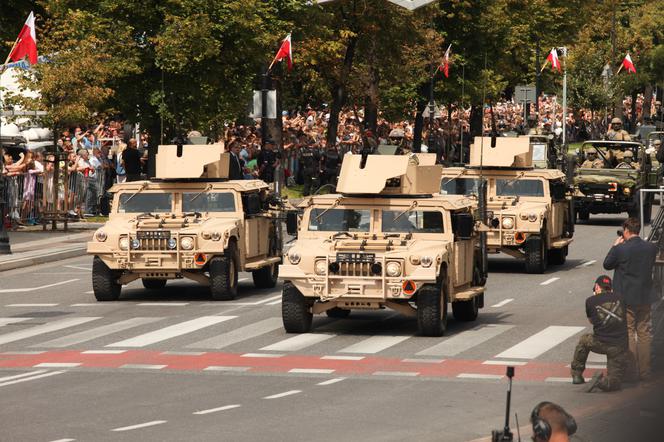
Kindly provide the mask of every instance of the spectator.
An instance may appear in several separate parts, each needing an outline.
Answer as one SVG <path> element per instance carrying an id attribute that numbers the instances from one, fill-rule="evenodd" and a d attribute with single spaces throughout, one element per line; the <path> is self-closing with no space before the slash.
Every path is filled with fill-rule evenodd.
<path id="1" fill-rule="evenodd" d="M 137 148 L 137 144 L 135 139 L 130 139 L 126 148 L 122 153 L 122 158 L 121 163 L 126 172 L 126 181 L 139 181 L 141 178 L 141 167 L 142 169 L 141 155 Z"/>

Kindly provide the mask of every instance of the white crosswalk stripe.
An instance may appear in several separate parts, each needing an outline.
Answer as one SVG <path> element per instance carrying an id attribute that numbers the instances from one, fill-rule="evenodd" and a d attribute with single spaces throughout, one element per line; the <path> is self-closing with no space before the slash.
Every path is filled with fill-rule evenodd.
<path id="1" fill-rule="evenodd" d="M 372 336 L 357 343 L 344 348 L 338 351 L 340 353 L 352 353 L 373 354 L 378 353 L 384 350 L 400 343 L 412 337 L 413 336 L 387 336 L 380 335 L 376 336 Z"/>
<path id="2" fill-rule="evenodd" d="M 462 352 L 479 345 L 513 328 L 511 325 L 502 325 L 490 324 L 480 326 L 473 329 L 462 332 L 447 339 L 442 342 L 417 353 L 418 356 L 454 356 Z"/>
<path id="3" fill-rule="evenodd" d="M 282 351 L 286 352 L 293 351 L 297 351 L 325 341 L 336 336 L 332 334 L 322 334 L 306 333 L 304 334 L 298 335 L 261 348 L 261 350 L 268 351 Z"/>
<path id="4" fill-rule="evenodd" d="M 222 334 L 191 344 L 186 348 L 209 349 L 221 349 L 237 343 L 245 341 L 270 332 L 283 327 L 281 318 L 270 318 L 245 326 L 241 327 L 229 332 Z"/>
<path id="5" fill-rule="evenodd" d="M 236 318 L 236 316 L 204 316 L 176 324 L 151 332 L 107 345 L 107 347 L 144 347 L 155 343 L 160 342 L 180 336 L 226 321 Z"/>
<path id="6" fill-rule="evenodd" d="M 122 331 L 142 325 L 148 324 L 164 318 L 154 317 L 136 317 L 113 323 L 65 336 L 39 344 L 34 345 L 31 347 L 55 347 L 59 348 L 66 347 L 90 341 L 94 339 Z"/>
<path id="7" fill-rule="evenodd" d="M 99 317 L 76 317 L 72 318 L 63 319 L 48 323 L 32 327 L 22 330 L 0 335 L 0 345 L 17 341 L 52 332 L 79 325 L 99 319 Z"/>
<path id="8" fill-rule="evenodd" d="M 0 318 L 0 327 L 5 325 L 17 323 L 31 319 L 33 318 L 25 317 L 17 317 L 15 318 L 9 317 L 5 318 Z"/>
<path id="9" fill-rule="evenodd" d="M 516 359 L 533 359 L 548 351 L 581 331 L 586 327 L 570 326 L 550 326 L 533 335 L 510 348 L 496 355 L 495 358 Z"/>

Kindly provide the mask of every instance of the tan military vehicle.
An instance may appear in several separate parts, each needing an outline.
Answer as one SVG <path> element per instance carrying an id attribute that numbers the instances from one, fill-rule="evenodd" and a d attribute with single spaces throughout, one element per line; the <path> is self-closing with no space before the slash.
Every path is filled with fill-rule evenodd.
<path id="1" fill-rule="evenodd" d="M 490 138 L 482 139 L 478 137 L 471 148 L 471 163 L 465 167 L 445 168 L 442 174 L 441 193 L 447 195 L 463 195 L 477 201 L 481 177 L 487 182 L 487 199 L 488 223 L 487 246 L 489 253 L 502 253 L 524 260 L 526 273 L 543 273 L 549 264 L 564 265 L 572 239 L 574 226 L 571 200 L 568 196 L 565 174 L 556 169 L 535 169 L 532 164 L 532 148 L 527 137 L 509 138 L 498 138 L 496 148 L 490 148 Z"/>
<path id="2" fill-rule="evenodd" d="M 284 281 L 282 304 L 282 314 L 285 330 L 290 333 L 305 333 L 311 329 L 313 314 L 325 313 L 332 317 L 347 317 L 352 310 L 373 310 L 390 308 L 406 315 L 416 316 L 419 333 L 426 336 L 440 336 L 445 332 L 450 302 L 455 319 L 471 322 L 477 318 L 479 308 L 483 307 L 485 274 L 481 269 L 481 253 L 473 208 L 470 202 L 458 197 L 443 197 L 437 195 L 442 167 L 435 165 L 435 154 L 403 156 L 375 155 L 348 155 L 344 158 L 336 194 L 308 197 L 300 205 L 303 212 L 299 221 L 296 213 L 290 212 L 287 217 L 288 232 L 297 235 L 297 240 L 285 256 L 279 272 Z"/>
<path id="3" fill-rule="evenodd" d="M 140 278 L 146 289 L 162 289 L 168 280 L 186 278 L 210 287 L 212 298 L 216 300 L 229 300 L 236 297 L 239 271 L 251 271 L 255 286 L 262 288 L 275 287 L 278 275 L 278 266 L 282 254 L 278 214 L 269 207 L 268 185 L 260 180 L 224 180 L 227 175 L 229 159 L 222 146 L 181 145 L 177 146 L 160 146 L 156 158 L 156 180 L 123 183 L 114 185 L 111 190 L 114 195 L 109 221 L 95 233 L 87 248 L 88 253 L 94 255 L 92 273 L 94 295 L 98 301 L 110 301 L 119 299 L 122 285 Z"/>

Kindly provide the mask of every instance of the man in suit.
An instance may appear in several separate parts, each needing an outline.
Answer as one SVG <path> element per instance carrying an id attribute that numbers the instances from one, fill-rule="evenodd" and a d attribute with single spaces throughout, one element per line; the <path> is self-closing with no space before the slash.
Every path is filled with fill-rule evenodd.
<path id="1" fill-rule="evenodd" d="M 236 140 L 231 141 L 229 148 L 230 152 L 229 179 L 232 180 L 240 180 L 244 178 L 243 168 L 244 169 L 243 161 L 240 157 L 240 143 Z"/>
<path id="2" fill-rule="evenodd" d="M 653 244 L 642 240 L 639 235 L 641 226 L 638 220 L 634 218 L 628 218 L 623 224 L 623 233 L 615 242 L 605 258 L 603 265 L 606 270 L 614 270 L 614 290 L 622 295 L 626 306 L 626 314 L 629 339 L 629 347 L 632 363 L 636 363 L 639 373 L 631 372 L 643 381 L 649 380 L 651 374 L 650 359 L 651 333 L 651 308 L 653 287 L 652 274 L 658 248 Z"/>

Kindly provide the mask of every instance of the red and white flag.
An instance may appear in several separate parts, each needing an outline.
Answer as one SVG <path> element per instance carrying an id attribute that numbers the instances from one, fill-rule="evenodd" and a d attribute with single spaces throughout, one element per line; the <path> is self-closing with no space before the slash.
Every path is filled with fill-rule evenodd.
<path id="1" fill-rule="evenodd" d="M 271 68 L 274 63 L 283 60 L 281 59 L 286 59 L 289 72 L 292 68 L 293 62 L 292 53 L 291 36 L 290 32 L 283 41 L 270 67 Z"/>
<path id="2" fill-rule="evenodd" d="M 632 61 L 631 57 L 629 53 L 628 52 L 622 62 L 621 69 L 624 68 L 628 73 L 632 73 L 636 74 L 636 69 Z"/>
<path id="3" fill-rule="evenodd" d="M 20 60 L 27 56 L 30 64 L 36 64 L 38 60 L 37 45 L 34 14 L 31 12 L 28 17 L 25 24 L 20 32 L 14 47 L 10 53 L 8 58 L 14 61 Z"/>
<path id="4" fill-rule="evenodd" d="M 451 44 L 450 44 L 447 49 L 445 53 L 441 64 L 438 68 L 437 71 L 442 71 L 445 77 L 449 79 L 449 69 L 451 62 L 451 56 L 450 58 L 451 50 Z"/>
<path id="5" fill-rule="evenodd" d="M 562 72 L 562 68 L 558 55 L 556 48 L 552 48 L 551 52 L 549 54 L 546 59 L 546 61 L 542 69 L 543 70 L 546 65 L 547 61 L 551 63 L 552 70 L 557 70 L 558 72 Z"/>

